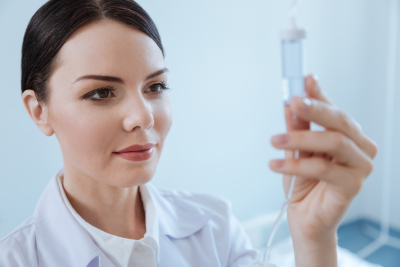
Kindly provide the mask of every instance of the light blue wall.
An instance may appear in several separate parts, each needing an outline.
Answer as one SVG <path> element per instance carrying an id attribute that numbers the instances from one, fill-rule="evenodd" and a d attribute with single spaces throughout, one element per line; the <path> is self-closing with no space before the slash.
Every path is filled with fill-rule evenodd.
<path id="1" fill-rule="evenodd" d="M 3 1 L 0 8 L 0 82 L 1 86 L 0 109 L 0 152 L 0 237 L 7 233 L 32 214 L 37 201 L 52 175 L 62 163 L 61 153 L 55 136 L 45 137 L 31 120 L 22 103 L 20 89 L 20 64 L 22 41 L 26 26 L 34 13 L 45 1 Z"/>
<path id="2" fill-rule="evenodd" d="M 383 145 L 384 144 L 385 112 L 385 92 L 387 84 L 387 71 L 389 27 L 390 0 L 384 1 L 373 1 L 368 7 L 367 13 L 369 18 L 366 29 L 368 29 L 368 36 L 365 41 L 368 49 L 368 59 L 371 63 L 365 79 L 369 86 L 365 88 L 366 103 L 364 130 L 368 131 L 370 135 L 380 146 L 380 152 L 375 161 L 375 169 L 369 178 L 366 180 L 365 185 L 359 198 L 359 212 L 365 216 L 380 221 L 382 208 L 381 209 L 382 183 L 384 170 L 383 169 L 384 160 L 383 156 L 385 152 Z M 392 148 L 393 152 L 392 167 L 391 205 L 390 210 L 391 220 L 391 225 L 400 230 L 400 181 L 399 177 L 400 165 L 400 144 L 398 136 L 400 135 L 400 119 L 398 115 L 400 111 L 399 103 L 400 99 L 399 91 L 400 87 L 400 75 L 396 75 L 397 79 L 395 93 L 395 105 Z M 397 49 L 398 55 L 397 60 L 396 73 L 400 74 L 400 27 L 398 25 L 398 32 Z M 400 14 L 400 2 L 398 0 L 398 14 Z M 400 26 L 400 20 L 396 23 Z"/>
<path id="3" fill-rule="evenodd" d="M 279 29 L 287 25 L 287 14 L 291 1 L 253 0 L 249 1 L 223 0 L 184 1 L 180 0 L 139 0 L 140 4 L 148 11 L 158 26 L 166 51 L 166 62 L 170 71 L 170 95 L 173 112 L 173 125 L 168 137 L 154 180 L 156 186 L 219 194 L 231 200 L 234 213 L 241 221 L 279 208 L 283 198 L 280 176 L 271 172 L 268 167 L 268 160 L 284 155 L 272 148 L 269 142 L 271 135 L 284 132 L 281 95 Z M 63 164 L 56 137 L 45 137 L 32 122 L 25 110 L 20 97 L 20 53 L 23 35 L 29 19 L 45 1 L 33 0 L 18 1 L 4 0 L 0 7 L 0 79 L 1 83 L 0 112 L 1 116 L 0 147 L 0 236 L 6 234 L 31 214 L 40 195 L 51 177 Z M 319 74 L 322 85 L 335 103 L 359 121 L 365 128 L 366 132 L 378 136 L 367 115 L 371 98 L 366 92 L 377 90 L 380 77 L 371 74 L 379 72 L 381 76 L 384 70 L 378 69 L 385 61 L 385 45 L 374 39 L 374 34 L 384 37 L 384 32 L 371 21 L 371 15 L 378 14 L 372 19 L 380 25 L 384 25 L 387 14 L 382 0 L 304 0 L 299 12 L 299 24 L 307 28 L 309 37 L 307 41 L 307 70 Z M 362 215 L 363 200 L 361 194 L 352 207 L 349 219 Z M 369 179 L 378 183 L 379 177 L 375 175 Z M 379 102 L 378 110 L 384 104 Z"/>

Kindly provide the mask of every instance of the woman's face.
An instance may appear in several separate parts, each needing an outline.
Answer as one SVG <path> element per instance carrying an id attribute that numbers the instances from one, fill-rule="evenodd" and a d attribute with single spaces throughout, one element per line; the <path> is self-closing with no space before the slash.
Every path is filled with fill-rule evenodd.
<path id="1" fill-rule="evenodd" d="M 163 86 L 167 81 L 167 74 L 161 50 L 149 36 L 127 25 L 109 20 L 92 23 L 80 29 L 72 35 L 59 51 L 57 66 L 49 80 L 50 96 L 47 108 L 49 122 L 60 144 L 64 160 L 64 168 L 68 168 L 69 172 L 79 176 L 88 176 L 116 187 L 129 187 L 146 183 L 153 177 L 168 133 L 172 123 L 172 113 L 168 95 Z M 144 145 L 148 143 L 155 144 L 151 159 L 139 161 L 132 161 L 117 156 L 114 152 L 135 144 Z M 98 92 L 93 91 L 100 88 L 105 88 Z"/>

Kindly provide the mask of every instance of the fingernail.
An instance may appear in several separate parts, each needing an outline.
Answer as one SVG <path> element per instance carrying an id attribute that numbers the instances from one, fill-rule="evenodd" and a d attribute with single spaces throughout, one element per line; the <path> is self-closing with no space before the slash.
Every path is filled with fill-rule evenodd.
<path id="1" fill-rule="evenodd" d="M 308 87 L 313 86 L 314 91 L 316 92 L 320 91 L 320 86 L 319 88 L 318 81 L 319 79 L 317 75 L 313 74 L 313 75 L 308 76 L 308 78 L 306 82 L 306 86 Z"/>
<path id="2" fill-rule="evenodd" d="M 309 76 L 307 76 L 306 82 L 306 86 L 308 87 L 312 84 L 310 83 L 314 83 L 313 82 L 312 78 L 315 76 L 311 75 Z"/>
<path id="3" fill-rule="evenodd" d="M 270 162 L 270 166 L 274 168 L 279 168 L 283 167 L 284 164 L 284 160 L 271 160 Z"/>
<path id="4" fill-rule="evenodd" d="M 312 105 L 312 101 L 308 98 L 304 97 L 303 100 L 303 107 L 302 107 L 305 112 L 306 110 L 306 112 L 310 110 Z"/>
<path id="5" fill-rule="evenodd" d="M 289 136 L 287 134 L 283 134 L 281 135 L 277 135 L 273 136 L 271 140 L 273 144 L 278 144 L 282 145 L 288 143 L 289 140 Z"/>

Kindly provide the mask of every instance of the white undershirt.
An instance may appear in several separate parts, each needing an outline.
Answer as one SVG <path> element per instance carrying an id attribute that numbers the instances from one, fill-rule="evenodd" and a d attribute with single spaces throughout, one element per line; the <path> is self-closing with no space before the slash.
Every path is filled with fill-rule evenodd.
<path id="1" fill-rule="evenodd" d="M 145 213 L 146 232 L 143 238 L 139 240 L 130 239 L 117 236 L 107 233 L 95 227 L 88 223 L 74 210 L 65 194 L 61 179 L 63 178 L 63 173 L 57 179 L 62 196 L 63 199 L 67 207 L 78 222 L 87 232 L 93 241 L 111 261 L 117 267 L 127 267 L 131 266 L 140 267 L 156 267 L 158 262 L 158 249 L 159 245 L 158 220 L 156 210 L 146 185 L 139 186 L 140 193 L 144 207 Z"/>

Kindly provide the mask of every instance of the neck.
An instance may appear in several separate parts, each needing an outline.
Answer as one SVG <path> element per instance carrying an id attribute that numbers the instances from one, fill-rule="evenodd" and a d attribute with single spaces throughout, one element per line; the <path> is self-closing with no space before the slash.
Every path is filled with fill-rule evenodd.
<path id="1" fill-rule="evenodd" d="M 136 240 L 143 238 L 146 231 L 145 222 L 145 213 L 138 186 L 122 188 L 109 185 L 90 177 L 81 178 L 77 176 L 69 175 L 65 171 L 60 178 L 66 195 L 71 205 L 75 210 L 86 222 L 103 231 L 113 235 Z"/>

